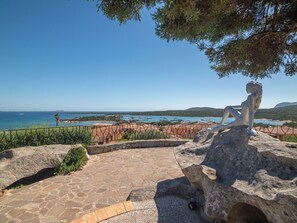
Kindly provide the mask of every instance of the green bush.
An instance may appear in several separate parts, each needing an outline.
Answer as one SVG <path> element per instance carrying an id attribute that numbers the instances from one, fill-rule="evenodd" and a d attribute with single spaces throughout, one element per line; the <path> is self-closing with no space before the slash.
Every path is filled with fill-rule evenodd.
<path id="1" fill-rule="evenodd" d="M 285 136 L 285 137 L 284 141 L 289 142 L 295 142 L 296 144 L 297 140 L 297 136 L 295 135 L 289 135 Z"/>
<path id="2" fill-rule="evenodd" d="M 0 152 L 8 149 L 26 146 L 35 146 L 55 144 L 75 144 L 80 143 L 85 145 L 89 145 L 92 140 L 92 133 L 89 127 L 59 127 L 57 128 L 37 128 L 18 130 L 0 131 Z"/>
<path id="3" fill-rule="evenodd" d="M 141 140 L 158 139 L 163 139 L 170 138 L 162 132 L 161 132 L 158 130 L 146 130 L 138 133 L 134 133 L 129 136 L 129 140 Z"/>
<path id="4" fill-rule="evenodd" d="M 287 122 L 282 125 L 285 126 L 293 128 L 297 128 L 297 122 Z"/>
<path id="5" fill-rule="evenodd" d="M 70 149 L 62 163 L 56 168 L 55 173 L 55 174 L 60 175 L 64 175 L 69 173 L 80 169 L 85 165 L 87 161 L 86 150 L 84 147 L 76 147 Z"/>
<path id="6" fill-rule="evenodd" d="M 131 136 L 131 135 L 136 133 L 136 130 L 130 129 L 125 129 L 124 134 L 122 138 L 122 139 L 129 140 Z"/>
<path id="7" fill-rule="evenodd" d="M 268 128 L 272 126 L 273 126 L 275 125 L 271 125 L 262 123 L 254 123 L 253 126 L 255 127 Z"/>

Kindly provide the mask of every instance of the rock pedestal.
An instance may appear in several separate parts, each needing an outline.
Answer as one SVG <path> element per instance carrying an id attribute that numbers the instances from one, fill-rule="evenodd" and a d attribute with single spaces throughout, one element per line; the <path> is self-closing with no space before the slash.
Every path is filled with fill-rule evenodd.
<path id="1" fill-rule="evenodd" d="M 175 149 L 175 154 L 178 162 L 183 172 L 187 177 L 193 186 L 198 189 L 203 190 L 205 199 L 204 211 L 209 218 L 218 219 L 222 221 L 233 222 L 261 222 L 288 223 L 297 222 L 297 150 L 285 147 L 283 143 L 263 133 L 259 132 L 257 136 L 250 138 L 247 133 L 246 127 L 234 127 L 227 131 L 221 133 L 215 134 L 205 131 L 199 132 L 194 141 L 180 146 Z"/>

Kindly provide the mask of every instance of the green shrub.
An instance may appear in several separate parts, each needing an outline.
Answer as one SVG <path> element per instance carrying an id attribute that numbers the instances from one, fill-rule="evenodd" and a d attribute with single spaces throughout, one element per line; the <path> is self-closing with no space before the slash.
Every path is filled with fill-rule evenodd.
<path id="1" fill-rule="evenodd" d="M 146 130 L 138 133 L 134 133 L 130 135 L 129 140 L 141 140 L 158 139 L 163 139 L 170 138 L 162 132 L 161 132 L 158 130 Z"/>
<path id="2" fill-rule="evenodd" d="M 122 138 L 122 139 L 129 140 L 131 136 L 131 135 L 136 133 L 136 131 L 132 129 L 125 129 L 124 134 Z"/>
<path id="3" fill-rule="evenodd" d="M 23 184 L 19 184 L 15 186 L 8 189 L 20 189 L 24 187 L 24 185 Z"/>
<path id="4" fill-rule="evenodd" d="M 285 126 L 293 128 L 297 128 L 297 122 L 287 122 L 282 125 Z"/>
<path id="5" fill-rule="evenodd" d="M 254 123 L 253 126 L 255 127 L 268 128 L 271 126 L 274 126 L 272 125 L 261 123 Z"/>
<path id="6" fill-rule="evenodd" d="M 59 127 L 57 128 L 37 128 L 17 130 L 5 131 L 0 131 L 0 152 L 8 149 L 26 146 L 35 146 L 55 144 L 75 144 L 80 143 L 85 145 L 89 145 L 92 140 L 92 133 L 89 127 Z"/>
<path id="7" fill-rule="evenodd" d="M 289 142 L 297 142 L 297 136 L 295 135 L 287 135 L 286 137 L 285 135 L 284 141 Z"/>
<path id="8" fill-rule="evenodd" d="M 75 147 L 77 148 L 72 148 L 70 149 L 62 163 L 56 168 L 55 173 L 55 174 L 60 175 L 64 175 L 69 173 L 80 169 L 85 165 L 87 161 L 86 150 L 84 147 Z"/>

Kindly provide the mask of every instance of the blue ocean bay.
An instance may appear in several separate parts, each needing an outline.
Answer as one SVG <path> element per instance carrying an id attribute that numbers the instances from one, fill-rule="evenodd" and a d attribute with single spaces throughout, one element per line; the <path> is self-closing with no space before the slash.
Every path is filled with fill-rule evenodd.
<path id="1" fill-rule="evenodd" d="M 49 126 L 54 127 L 56 124 L 54 116 L 57 112 L 0 112 L 0 130 L 9 129 L 17 129 L 33 127 L 40 126 Z M 147 123 L 150 122 L 155 122 L 163 120 L 173 121 L 194 122 L 207 122 L 211 121 L 214 122 L 218 122 L 222 119 L 219 117 L 192 117 L 170 116 L 155 116 L 133 115 L 123 115 L 123 119 L 128 121 L 130 120 L 134 120 Z M 68 119 L 78 117 L 93 116 L 104 115 L 104 113 L 100 114 L 91 114 L 71 113 L 61 112 L 59 114 L 61 119 Z M 107 122 L 93 121 L 87 121 L 89 122 L 67 123 L 59 123 L 59 126 L 77 126 L 79 125 L 84 126 L 88 126 L 92 125 L 96 123 L 105 123 Z M 280 121 L 276 121 L 261 119 L 255 119 L 255 123 L 262 123 L 272 125 L 281 125 L 284 123 Z M 230 118 L 226 121 L 232 121 L 232 118 Z"/>

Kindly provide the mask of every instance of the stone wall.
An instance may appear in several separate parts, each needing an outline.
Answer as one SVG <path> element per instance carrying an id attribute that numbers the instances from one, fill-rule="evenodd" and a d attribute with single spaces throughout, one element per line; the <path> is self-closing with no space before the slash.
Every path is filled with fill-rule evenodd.
<path id="1" fill-rule="evenodd" d="M 164 139 L 160 139 L 162 140 L 140 140 L 132 141 L 121 143 L 108 144 L 104 145 L 88 146 L 87 149 L 89 155 L 93 155 L 108 152 L 125 149 L 141 148 L 162 147 L 174 147 L 179 146 L 186 143 L 187 142 L 189 142 L 189 140 L 183 140 L 177 139 L 179 140 Z"/>

